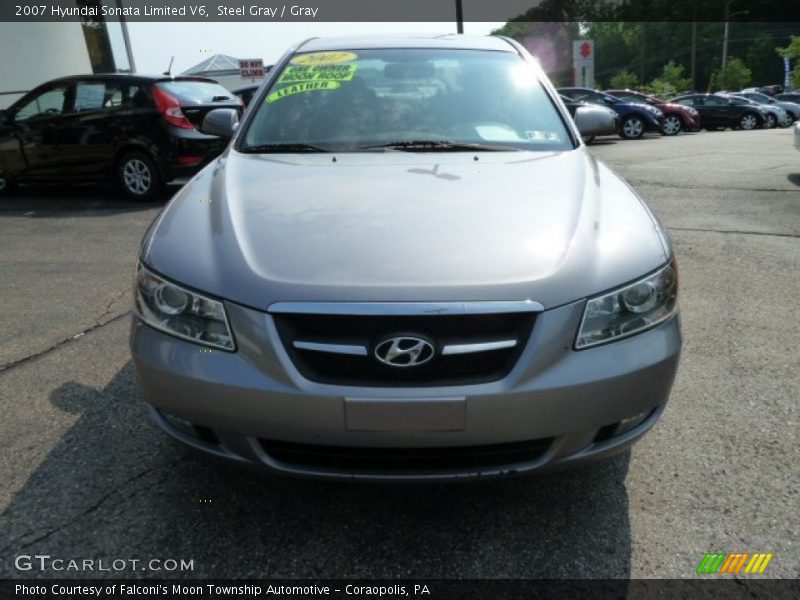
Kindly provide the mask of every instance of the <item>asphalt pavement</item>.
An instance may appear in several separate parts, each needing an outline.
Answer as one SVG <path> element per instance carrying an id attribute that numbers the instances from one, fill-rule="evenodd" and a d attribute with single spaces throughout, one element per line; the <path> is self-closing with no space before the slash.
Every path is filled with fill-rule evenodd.
<path id="1" fill-rule="evenodd" d="M 94 576 L 269 577 L 605 577 L 692 578 L 705 552 L 773 552 L 768 574 L 776 578 L 800 575 L 800 451 L 798 447 L 800 382 L 798 364 L 800 268 L 800 154 L 793 149 L 791 129 L 765 131 L 701 133 L 628 142 L 606 137 L 591 149 L 632 183 L 671 231 L 679 263 L 685 348 L 671 400 L 658 426 L 630 452 L 590 468 L 492 483 L 433 485 L 377 485 L 315 482 L 270 476 L 209 461 L 171 442 L 150 422 L 128 355 L 130 287 L 138 242 L 161 206 L 131 204 L 107 189 L 31 190 L 0 202 L 0 536 L 0 577 L 87 576 L 89 572 L 21 571 L 14 565 L 19 555 L 45 555 L 68 559 L 193 560 L 191 571 L 165 573 L 149 571 L 95 572 Z"/>

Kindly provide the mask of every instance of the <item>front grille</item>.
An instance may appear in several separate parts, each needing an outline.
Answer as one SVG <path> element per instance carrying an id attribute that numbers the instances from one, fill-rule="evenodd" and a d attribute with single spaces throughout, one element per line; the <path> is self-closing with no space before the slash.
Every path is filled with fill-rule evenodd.
<path id="1" fill-rule="evenodd" d="M 531 333 L 535 318 L 533 311 L 484 314 L 414 315 L 351 315 L 282 313 L 273 315 L 280 338 L 293 363 L 303 376 L 315 382 L 356 386 L 440 386 L 485 383 L 498 380 L 507 375 L 516 363 Z M 424 364 L 402 368 L 381 363 L 374 355 L 376 346 L 388 337 L 404 335 L 418 336 L 430 341 L 435 349 L 434 357 Z M 363 355 L 347 354 L 295 348 L 295 341 L 354 346 L 363 349 Z M 456 354 L 442 354 L 444 347 L 497 342 L 514 342 L 513 346 L 484 351 Z"/>
<path id="2" fill-rule="evenodd" d="M 506 467 L 534 462 L 543 456 L 552 444 L 552 437 L 534 440 L 492 445 L 425 448 L 372 448 L 348 447 L 293 443 L 269 440 L 259 440 L 261 447 L 268 456 L 280 462 L 297 467 L 353 472 L 366 471 L 419 473 L 440 471 Z"/>

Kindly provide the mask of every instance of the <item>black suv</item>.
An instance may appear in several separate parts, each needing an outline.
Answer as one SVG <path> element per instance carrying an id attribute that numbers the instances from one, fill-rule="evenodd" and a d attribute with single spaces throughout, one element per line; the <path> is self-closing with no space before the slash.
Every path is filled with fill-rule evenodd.
<path id="1" fill-rule="evenodd" d="M 193 174 L 224 150 L 227 140 L 200 132 L 199 127 L 208 110 L 223 107 L 242 109 L 241 101 L 213 80 L 195 77 L 154 77 L 124 74 L 75 76 L 57 79 L 38 86 L 0 114 L 0 195 L 9 192 L 15 183 L 97 182 L 116 179 L 130 198 L 145 200 L 156 196 L 167 181 Z"/>

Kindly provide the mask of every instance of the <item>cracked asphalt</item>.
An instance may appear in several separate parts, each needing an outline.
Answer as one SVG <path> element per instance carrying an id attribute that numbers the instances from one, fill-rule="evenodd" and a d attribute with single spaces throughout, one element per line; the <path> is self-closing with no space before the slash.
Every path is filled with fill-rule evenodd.
<path id="1" fill-rule="evenodd" d="M 127 337 L 132 269 L 139 240 L 161 206 L 128 204 L 112 191 L 87 188 L 69 191 L 33 190 L 0 202 L 0 482 L 0 577 L 159 576 L 159 572 L 86 573 L 16 570 L 15 556 L 40 554 L 69 559 L 193 559 L 194 571 L 171 575 L 201 577 L 690 577 L 706 551 L 774 552 L 768 575 L 787 578 L 800 576 L 800 453 L 798 449 L 798 297 L 800 293 L 800 154 L 792 148 L 791 130 L 686 134 L 627 142 L 608 137 L 591 149 L 632 183 L 671 231 L 680 267 L 685 350 L 670 404 L 658 426 L 629 453 L 587 469 L 491 483 L 415 486 L 333 484 L 280 478 L 207 461 L 170 442 L 150 421 L 128 357 Z"/>

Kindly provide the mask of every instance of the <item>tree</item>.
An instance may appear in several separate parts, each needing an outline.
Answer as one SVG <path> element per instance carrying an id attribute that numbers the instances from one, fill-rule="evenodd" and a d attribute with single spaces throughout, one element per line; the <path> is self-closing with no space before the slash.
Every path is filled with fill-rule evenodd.
<path id="1" fill-rule="evenodd" d="M 779 47 L 775 48 L 776 52 L 783 58 L 787 58 L 796 62 L 790 76 L 792 88 L 800 88 L 800 36 L 791 35 L 789 44 L 784 47 Z"/>
<path id="2" fill-rule="evenodd" d="M 800 58 L 800 36 L 791 35 L 790 40 L 788 45 L 784 47 L 776 47 L 775 50 L 780 56 L 785 58 L 796 59 Z"/>
<path id="3" fill-rule="evenodd" d="M 635 89 L 639 87 L 639 81 L 637 76 L 626 68 L 625 70 L 620 71 L 611 77 L 609 81 L 609 85 L 611 89 Z"/>
<path id="4" fill-rule="evenodd" d="M 671 59 L 663 66 L 661 75 L 650 83 L 649 87 L 651 92 L 657 95 L 669 96 L 678 93 L 691 89 L 691 79 L 683 77 L 684 69 L 683 65 L 677 64 Z"/>
<path id="5" fill-rule="evenodd" d="M 752 78 L 752 72 L 739 58 L 730 57 L 725 68 L 715 72 L 712 78 L 712 87 L 716 87 L 723 90 L 739 90 L 747 86 L 750 82 Z"/>

